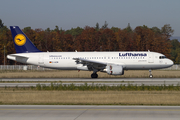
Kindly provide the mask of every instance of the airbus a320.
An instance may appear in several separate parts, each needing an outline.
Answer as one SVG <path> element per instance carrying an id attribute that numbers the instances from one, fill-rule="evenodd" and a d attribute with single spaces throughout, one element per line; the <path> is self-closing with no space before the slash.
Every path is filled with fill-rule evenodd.
<path id="1" fill-rule="evenodd" d="M 16 53 L 15 54 L 11 54 L 7 56 L 8 59 L 27 64 L 30 64 L 48 68 L 63 70 L 78 70 L 93 71 L 92 75 L 91 73 L 91 78 L 98 78 L 98 76 L 97 72 L 105 72 L 110 75 L 122 75 L 124 74 L 124 70 L 149 70 L 150 74 L 149 77 L 153 77 L 151 70 L 171 67 L 173 65 L 173 61 L 169 59 L 164 55 L 160 53 L 147 51 L 135 51 L 137 52 L 129 51 L 107 52 L 43 52 L 36 48 L 34 45 L 18 26 L 10 26 L 11 31 L 16 51 Z"/>

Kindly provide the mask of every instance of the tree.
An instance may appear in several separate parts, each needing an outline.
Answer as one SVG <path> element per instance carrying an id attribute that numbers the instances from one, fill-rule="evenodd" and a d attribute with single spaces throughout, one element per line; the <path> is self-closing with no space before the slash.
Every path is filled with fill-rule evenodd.
<path id="1" fill-rule="evenodd" d="M 119 28 L 117 27 L 112 27 L 111 30 L 115 32 L 118 32 L 119 30 Z"/>
<path id="2" fill-rule="evenodd" d="M 95 26 L 96 31 L 99 31 L 99 23 L 96 23 L 96 28 Z"/>
<path id="3" fill-rule="evenodd" d="M 139 26 L 143 29 L 147 29 L 149 28 L 145 25 L 141 26 Z"/>
<path id="4" fill-rule="evenodd" d="M 44 39 L 45 45 L 45 51 L 52 51 L 52 48 L 51 50 L 52 47 L 51 48 L 52 43 L 52 33 L 51 35 L 52 31 L 49 29 L 51 28 L 47 28 L 45 31 L 45 35 Z"/>
<path id="5" fill-rule="evenodd" d="M 103 24 L 102 29 L 107 29 L 108 27 L 107 28 L 108 24 L 105 20 L 104 26 Z"/>
<path id="6" fill-rule="evenodd" d="M 132 28 L 130 27 L 130 23 L 128 23 L 128 26 L 123 30 L 127 30 L 127 32 L 132 32 Z"/>
<path id="7" fill-rule="evenodd" d="M 171 45 L 172 45 L 171 49 L 171 53 L 169 54 L 171 54 L 171 58 L 174 62 L 175 63 L 179 61 L 179 57 L 180 57 L 178 53 L 180 53 L 180 44 L 178 40 L 177 39 L 173 39 L 172 41 L 171 39 Z"/>
<path id="8" fill-rule="evenodd" d="M 58 26 L 56 24 L 54 31 L 60 31 Z"/>
<path id="9" fill-rule="evenodd" d="M 120 51 L 128 51 L 126 50 L 130 48 L 128 48 L 129 37 L 131 36 L 129 36 L 127 31 L 125 30 L 120 30 L 119 28 L 118 32 L 115 32 L 115 36 L 117 44 L 117 50 Z"/>
<path id="10" fill-rule="evenodd" d="M 169 39 L 172 34 L 173 36 L 174 31 L 171 27 L 170 24 L 165 24 L 161 29 L 161 33 L 166 36 L 166 39 Z"/>
<path id="11" fill-rule="evenodd" d="M 117 45 L 115 33 L 110 29 L 106 28 L 108 29 L 101 29 L 100 32 L 101 32 L 100 41 L 101 41 L 99 45 L 102 46 L 102 50 L 107 51 L 116 51 L 117 50 L 117 46 L 119 45 Z"/>
<path id="12" fill-rule="evenodd" d="M 179 52 L 176 58 L 175 61 L 176 64 L 180 64 L 180 53 Z"/>
<path id="13" fill-rule="evenodd" d="M 161 30 L 157 27 L 152 27 L 151 30 L 157 34 L 161 34 Z"/>
<path id="14" fill-rule="evenodd" d="M 1 18 L 0 20 L 0 29 L 4 27 L 4 22 L 3 24 Z"/>
<path id="15" fill-rule="evenodd" d="M 45 37 L 44 39 L 45 35 L 45 34 L 44 30 L 40 29 L 35 29 L 35 34 L 36 32 L 35 36 L 35 40 L 34 43 L 39 50 L 43 51 L 47 51 L 45 45 L 46 47 L 45 42 Z"/>
<path id="16" fill-rule="evenodd" d="M 26 35 L 32 42 L 32 43 L 36 45 L 35 42 L 36 32 L 32 29 L 30 28 L 32 27 L 25 27 L 23 30 L 23 31 Z"/>
<path id="17" fill-rule="evenodd" d="M 31 31 L 31 27 L 25 27 L 23 30 L 24 33 L 26 33 L 30 31 Z"/>
<path id="18" fill-rule="evenodd" d="M 82 33 L 83 29 L 79 27 L 75 28 L 71 28 L 71 30 L 67 30 L 65 33 L 65 34 L 69 34 L 73 36 L 74 37 L 76 37 Z"/>
<path id="19" fill-rule="evenodd" d="M 98 32 L 98 31 L 95 30 L 95 28 L 87 26 L 86 26 L 81 34 L 76 38 L 75 45 L 75 49 L 79 51 L 96 51 L 98 49 L 99 51 L 98 46 L 98 37 L 96 37 L 96 36 Z"/>
<path id="20" fill-rule="evenodd" d="M 180 48 L 180 44 L 178 40 L 176 39 L 172 39 L 174 40 L 171 40 L 172 49 L 177 50 L 175 49 Z"/>

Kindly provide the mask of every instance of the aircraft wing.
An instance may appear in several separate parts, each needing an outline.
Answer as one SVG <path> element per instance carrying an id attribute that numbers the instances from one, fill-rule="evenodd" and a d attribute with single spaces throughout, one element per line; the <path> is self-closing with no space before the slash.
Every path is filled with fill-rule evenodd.
<path id="1" fill-rule="evenodd" d="M 95 69 L 99 71 L 104 69 L 107 65 L 107 63 L 105 62 L 91 60 L 87 59 L 79 58 L 73 58 L 73 61 L 74 59 L 77 64 L 82 64 L 84 65 L 82 66 L 87 65 L 88 69 L 90 70 L 94 70 Z"/>

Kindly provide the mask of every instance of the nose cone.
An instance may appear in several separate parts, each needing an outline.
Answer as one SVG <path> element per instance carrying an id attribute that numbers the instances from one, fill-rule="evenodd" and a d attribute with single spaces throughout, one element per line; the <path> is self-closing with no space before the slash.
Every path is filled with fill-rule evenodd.
<path id="1" fill-rule="evenodd" d="M 170 67 L 175 64 L 174 63 L 173 61 L 169 59 L 168 62 L 169 67 Z"/>

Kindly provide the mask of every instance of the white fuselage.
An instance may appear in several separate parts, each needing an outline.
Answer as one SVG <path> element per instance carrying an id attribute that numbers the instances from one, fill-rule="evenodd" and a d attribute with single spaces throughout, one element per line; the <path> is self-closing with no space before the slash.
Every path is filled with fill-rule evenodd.
<path id="1" fill-rule="evenodd" d="M 165 56 L 163 54 L 155 52 L 144 52 L 146 51 L 140 52 L 134 52 L 126 51 L 122 52 L 44 52 L 28 53 L 12 54 L 8 55 L 8 59 L 14 60 L 18 62 L 22 62 L 23 63 L 36 65 L 49 68 L 67 70 L 89 70 L 85 68 L 82 67 L 85 65 L 79 64 L 72 58 L 83 58 L 83 59 L 97 62 L 101 62 L 109 64 L 114 64 L 123 66 L 124 71 L 125 70 L 134 70 L 153 69 L 158 69 L 165 68 L 169 67 L 173 65 L 173 63 L 170 59 L 161 57 L 161 56 Z"/>

